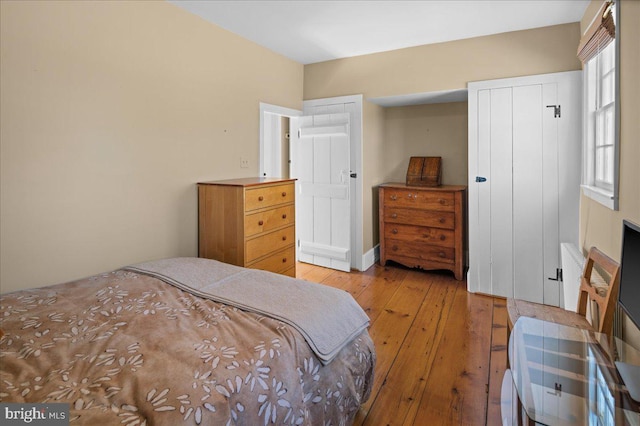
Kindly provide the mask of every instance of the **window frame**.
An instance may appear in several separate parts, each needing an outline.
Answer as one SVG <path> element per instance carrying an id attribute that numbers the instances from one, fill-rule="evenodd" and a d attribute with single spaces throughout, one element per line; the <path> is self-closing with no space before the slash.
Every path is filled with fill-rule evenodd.
<path id="1" fill-rule="evenodd" d="M 619 36 L 620 32 L 619 5 L 615 1 L 614 14 L 616 29 L 616 37 L 614 41 L 614 87 L 613 91 L 614 101 L 605 105 L 599 105 L 596 110 L 590 110 L 589 100 L 595 90 L 598 104 L 600 103 L 600 93 L 604 79 L 601 71 L 600 52 L 585 64 L 583 71 L 583 156 L 582 190 L 584 195 L 613 210 L 619 210 L 619 168 L 620 146 L 619 140 L 620 130 L 620 45 Z M 604 145 L 596 143 L 597 124 L 598 118 L 606 114 L 610 108 L 614 108 L 613 129 L 614 134 L 612 143 Z M 612 179 L 611 183 L 598 179 L 596 168 L 597 150 L 606 150 L 613 148 L 612 160 L 610 164 Z M 595 79 L 588 73 L 595 64 L 597 74 Z M 596 80 L 595 88 L 592 85 Z M 593 65 L 592 61 L 597 61 Z"/>

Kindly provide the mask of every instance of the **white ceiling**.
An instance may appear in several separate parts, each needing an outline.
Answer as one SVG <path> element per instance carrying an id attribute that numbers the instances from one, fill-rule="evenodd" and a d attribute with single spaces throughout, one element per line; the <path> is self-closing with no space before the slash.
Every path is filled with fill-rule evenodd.
<path id="1" fill-rule="evenodd" d="M 167 0 L 217 25 L 298 62 L 306 64 L 408 47 L 526 29 L 580 21 L 590 0 L 435 0 L 413 1 L 242 1 L 194 0 Z"/>

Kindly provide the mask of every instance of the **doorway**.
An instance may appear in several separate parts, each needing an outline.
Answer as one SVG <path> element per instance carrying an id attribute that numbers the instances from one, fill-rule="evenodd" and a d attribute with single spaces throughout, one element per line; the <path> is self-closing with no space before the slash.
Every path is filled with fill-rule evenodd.
<path id="1" fill-rule="evenodd" d="M 351 145 L 349 174 L 350 212 L 348 216 L 350 221 L 350 268 L 362 271 L 365 264 L 363 253 L 363 226 L 362 149 L 362 111 L 363 99 L 362 95 L 352 95 L 339 97 L 304 101 L 304 115 L 348 113 L 350 118 L 350 133 Z M 277 149 L 284 150 L 282 140 L 268 123 L 275 120 L 273 116 L 286 117 L 290 119 L 302 116 L 303 112 L 260 102 L 260 165 L 259 170 L 260 176 L 269 176 L 269 167 L 273 170 L 278 166 L 270 166 L 268 161 L 278 156 Z M 280 125 L 280 135 L 288 131 Z M 295 131 L 290 128 L 288 132 Z M 297 217 L 300 212 L 296 212 Z"/>
<path id="2" fill-rule="evenodd" d="M 289 122 L 291 118 L 297 117 L 302 115 L 302 111 L 282 107 L 260 102 L 260 133 L 259 176 L 264 177 L 285 178 L 289 178 L 289 142 L 290 138 L 289 127 Z"/>

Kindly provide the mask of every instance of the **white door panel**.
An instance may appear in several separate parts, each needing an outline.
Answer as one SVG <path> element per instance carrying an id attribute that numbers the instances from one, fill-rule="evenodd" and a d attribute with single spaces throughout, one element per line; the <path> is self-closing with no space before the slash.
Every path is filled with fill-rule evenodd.
<path id="1" fill-rule="evenodd" d="M 468 275 L 468 282 L 477 285 L 477 291 L 488 294 L 493 294 L 491 275 L 491 251 L 486 249 L 481 245 L 483 241 L 491 241 L 491 211 L 489 203 L 479 201 L 489 199 L 491 186 L 483 183 L 477 185 L 477 191 L 470 192 L 469 214 L 470 229 L 478 229 L 478 238 L 470 239 L 470 265 L 478 265 L 475 270 L 470 269 Z M 482 90 L 477 93 L 478 108 L 477 125 L 472 128 L 477 131 L 478 145 L 483 146 L 489 143 L 491 134 L 490 124 L 491 102 L 491 90 Z M 477 156 L 477 176 L 492 183 L 493 179 L 491 168 L 490 150 L 476 150 Z M 477 117 L 470 117 L 470 122 Z"/>
<path id="2" fill-rule="evenodd" d="M 373 256 L 368 256 L 372 250 L 367 255 L 363 254 L 363 216 L 362 143 L 362 95 L 357 95 L 303 101 L 303 107 L 304 115 L 322 115 L 344 113 L 348 113 L 350 118 L 349 128 L 350 142 L 350 165 L 344 169 L 344 179 L 349 181 L 348 191 L 350 202 L 350 220 L 351 268 L 363 271 L 373 264 Z"/>
<path id="3" fill-rule="evenodd" d="M 301 261 L 345 271 L 349 271 L 351 266 L 350 196 L 349 192 L 350 186 L 349 172 L 350 156 L 349 113 L 323 114 L 301 117 L 297 120 L 298 132 L 292 139 L 292 145 L 296 145 L 292 152 L 292 177 L 297 178 L 298 194 L 297 198 L 298 258 Z"/>
<path id="4" fill-rule="evenodd" d="M 488 206 L 485 214 L 490 220 L 488 225 L 490 249 L 483 248 L 491 260 L 490 266 L 491 274 L 488 278 L 491 283 L 493 294 L 508 297 L 513 297 L 513 249 L 512 245 L 513 219 L 513 196 L 512 167 L 513 155 L 512 140 L 513 128 L 512 121 L 513 109 L 512 100 L 513 94 L 511 88 L 491 90 L 490 114 L 486 117 L 490 122 L 489 129 L 490 133 L 486 142 L 491 145 L 488 151 L 490 173 L 491 179 L 486 181 L 486 185 L 480 185 L 485 193 L 482 203 Z M 496 116 L 502 119 L 496 120 Z"/>
<path id="5" fill-rule="evenodd" d="M 579 72 L 562 73 L 474 83 L 469 85 L 469 213 L 470 257 L 468 290 L 556 305 L 560 303 L 560 282 L 554 280 L 560 264 L 559 248 L 561 242 L 577 242 L 577 218 L 579 196 L 580 96 L 579 87 L 581 79 Z M 554 117 L 554 108 L 546 107 L 561 104 L 563 116 Z M 575 229 L 562 230 L 564 225 Z"/>
<path id="6" fill-rule="evenodd" d="M 560 298 L 561 288 L 558 281 L 550 280 L 550 278 L 557 278 L 557 268 L 561 268 L 560 243 L 560 228 L 559 219 L 561 214 L 559 202 L 560 198 L 559 173 L 560 163 L 558 145 L 558 127 L 559 119 L 554 117 L 554 109 L 546 106 L 558 104 L 558 84 L 544 84 L 542 90 L 542 103 L 545 108 L 542 117 L 543 162 L 542 166 L 543 188 L 543 216 L 544 232 L 543 251 L 544 255 L 543 282 L 543 303 L 560 307 Z M 569 105 L 565 103 L 565 112 L 569 109 Z"/>
<path id="7" fill-rule="evenodd" d="M 542 117 L 543 109 L 540 85 L 513 87 L 513 236 L 514 298 L 542 303 L 543 255 L 542 156 Z"/>

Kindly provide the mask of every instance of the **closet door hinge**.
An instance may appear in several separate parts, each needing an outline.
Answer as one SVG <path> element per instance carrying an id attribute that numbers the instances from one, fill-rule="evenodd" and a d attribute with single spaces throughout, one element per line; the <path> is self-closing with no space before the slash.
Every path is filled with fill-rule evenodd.
<path id="1" fill-rule="evenodd" d="M 561 116 L 561 106 L 559 105 L 548 105 L 545 107 L 550 108 L 554 108 L 554 118 L 560 118 Z"/>
<path id="2" fill-rule="evenodd" d="M 548 280 L 557 281 L 563 281 L 563 271 L 561 268 L 557 268 L 556 271 L 556 277 L 554 278 L 548 277 Z"/>

